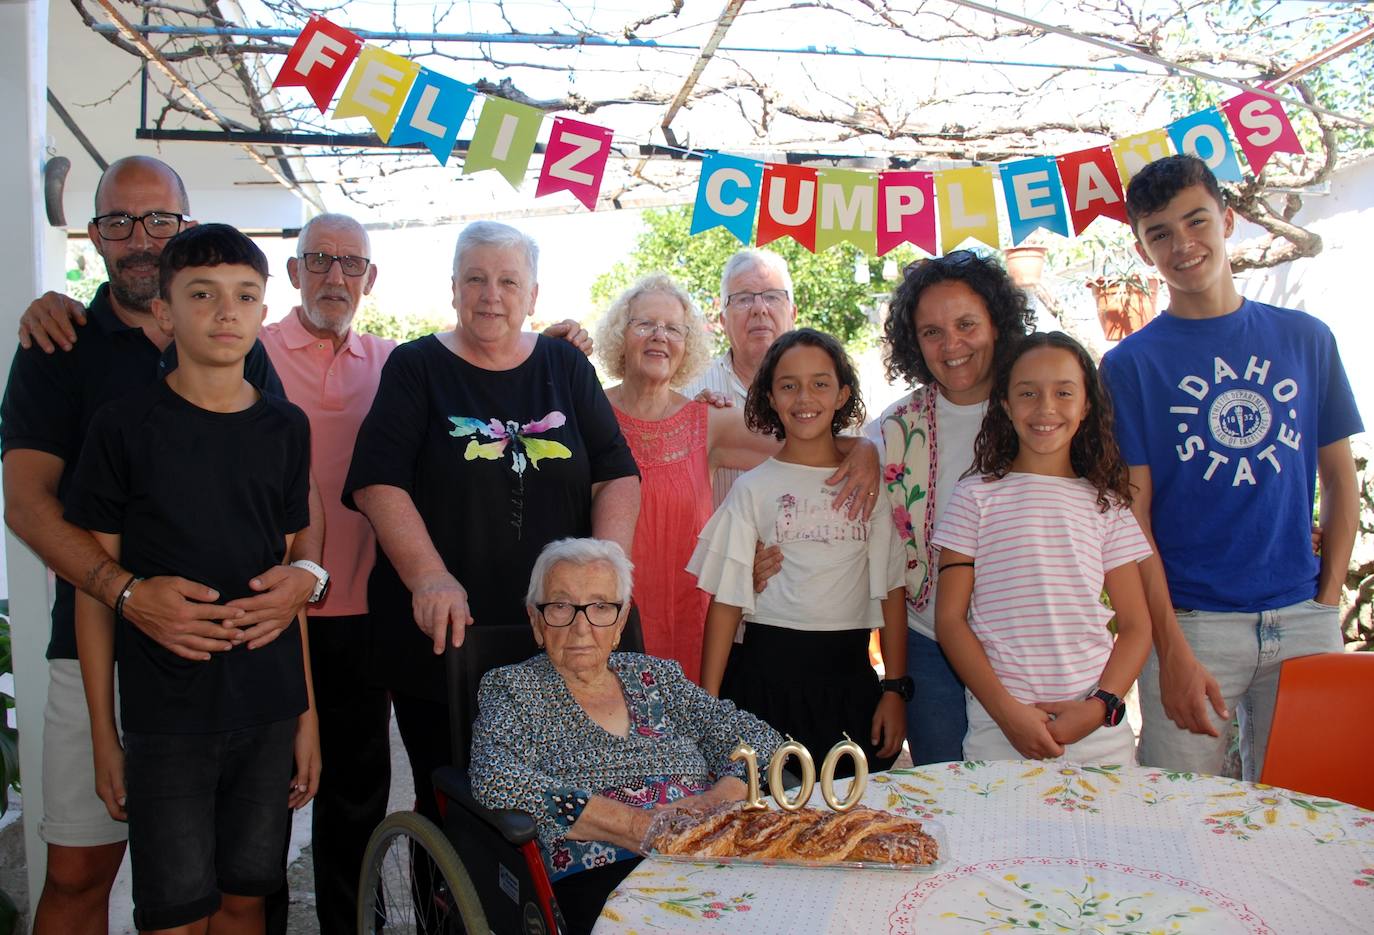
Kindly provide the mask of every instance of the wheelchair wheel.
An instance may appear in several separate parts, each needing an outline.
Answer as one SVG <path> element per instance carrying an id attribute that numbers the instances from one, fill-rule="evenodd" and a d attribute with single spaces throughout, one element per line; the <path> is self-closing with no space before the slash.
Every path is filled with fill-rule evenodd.
<path id="1" fill-rule="evenodd" d="M 388 815 L 372 834 L 365 852 L 359 891 L 358 935 L 460 935 L 465 932 L 486 933 L 489 929 L 480 901 L 468 874 L 451 843 L 437 826 L 415 812 L 399 812 Z"/>

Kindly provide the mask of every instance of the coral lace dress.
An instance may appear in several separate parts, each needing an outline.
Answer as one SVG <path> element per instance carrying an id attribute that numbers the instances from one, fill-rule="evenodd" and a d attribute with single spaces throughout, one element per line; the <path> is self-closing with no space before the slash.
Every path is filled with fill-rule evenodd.
<path id="1" fill-rule="evenodd" d="M 713 512 L 707 443 L 708 408 L 704 403 L 690 402 L 675 414 L 660 421 L 641 421 L 616 408 L 614 412 L 641 472 L 641 503 L 631 558 L 634 563 L 634 599 L 639 611 L 647 654 L 678 661 L 689 679 L 699 683 L 703 633 L 709 595 L 697 588 L 696 578 L 685 570 L 699 534 Z"/>

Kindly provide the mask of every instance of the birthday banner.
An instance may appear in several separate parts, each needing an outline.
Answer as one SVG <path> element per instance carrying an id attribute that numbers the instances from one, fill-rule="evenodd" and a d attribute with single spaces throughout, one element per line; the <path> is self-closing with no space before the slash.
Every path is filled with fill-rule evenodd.
<path id="1" fill-rule="evenodd" d="M 880 256 L 907 242 L 928 254 L 950 251 L 971 239 L 998 249 L 1004 213 L 1013 246 L 1041 228 L 1064 236 L 1079 235 L 1100 216 L 1126 223 L 1125 190 L 1131 178 L 1150 162 L 1176 152 L 1196 155 L 1224 182 L 1243 179 L 1240 156 L 1256 177 L 1274 154 L 1305 152 L 1280 102 L 1245 90 L 1217 106 L 1178 119 L 1166 126 L 1065 155 L 1024 158 L 1003 163 L 927 171 L 869 171 L 768 163 L 715 151 L 703 151 L 690 231 L 694 235 L 722 226 L 742 243 L 761 246 L 787 236 L 814 253 L 844 242 Z M 474 88 L 365 41 L 350 31 L 314 13 L 289 53 L 272 87 L 303 87 L 323 114 L 343 84 L 332 118 L 365 117 L 385 145 L 423 144 L 445 166 L 455 146 L 459 128 L 480 96 L 481 109 L 463 165 L 463 175 L 494 169 L 518 190 L 525 178 L 547 115 L 531 106 L 478 94 Z M 612 130 L 560 115 L 552 119 L 534 197 L 568 191 L 589 210 L 595 210 L 613 140 Z"/>

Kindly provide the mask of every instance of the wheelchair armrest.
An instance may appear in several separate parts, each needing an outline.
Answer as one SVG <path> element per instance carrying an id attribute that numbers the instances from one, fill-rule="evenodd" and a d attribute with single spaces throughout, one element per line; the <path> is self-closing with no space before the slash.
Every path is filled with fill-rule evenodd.
<path id="1" fill-rule="evenodd" d="M 489 809 L 477 802 L 473 796 L 466 773 L 450 766 L 438 768 L 432 776 L 436 789 L 453 803 L 482 821 L 497 832 L 510 844 L 518 846 L 537 839 L 535 820 L 526 812 L 515 809 Z"/>

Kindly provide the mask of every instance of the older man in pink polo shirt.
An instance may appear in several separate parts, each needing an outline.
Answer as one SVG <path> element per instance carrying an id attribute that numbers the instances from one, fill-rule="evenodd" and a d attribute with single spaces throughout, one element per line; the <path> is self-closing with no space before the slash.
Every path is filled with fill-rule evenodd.
<path id="1" fill-rule="evenodd" d="M 362 856 L 370 833 L 385 814 L 390 781 L 389 702 L 385 691 L 367 672 L 371 644 L 366 588 L 375 555 L 375 539 L 366 518 L 341 506 L 340 495 L 359 427 L 372 405 L 383 365 L 397 342 L 356 331 L 350 327 L 362 297 L 370 292 L 377 275 L 366 230 L 354 218 L 326 213 L 310 220 L 300 232 L 296 256 L 288 259 L 288 274 L 302 301 L 285 318 L 262 329 L 261 338 L 291 400 L 308 414 L 311 427 L 311 465 L 325 509 L 325 537 L 322 562 L 329 576 L 325 595 L 309 607 L 310 653 L 324 767 L 314 807 L 312 832 L 316 906 L 321 932 L 346 932 L 354 928 Z"/>

